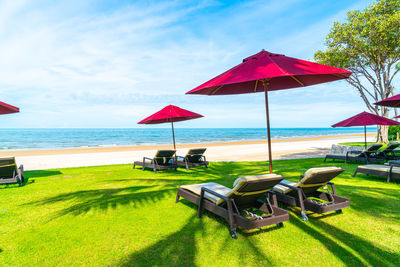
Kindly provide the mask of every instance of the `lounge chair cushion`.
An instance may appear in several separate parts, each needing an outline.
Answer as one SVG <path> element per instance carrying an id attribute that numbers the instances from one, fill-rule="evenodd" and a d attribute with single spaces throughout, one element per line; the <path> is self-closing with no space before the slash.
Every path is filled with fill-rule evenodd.
<path id="1" fill-rule="evenodd" d="M 17 166 L 15 163 L 13 164 L 4 165 L 0 166 L 0 179 L 13 178 L 18 172 Z"/>
<path id="2" fill-rule="evenodd" d="M 201 192 L 201 188 L 204 187 L 209 189 L 222 195 L 226 196 L 232 189 L 226 187 L 222 185 L 212 182 L 207 182 L 209 183 L 194 184 L 190 185 L 186 185 L 180 186 L 182 188 L 192 192 L 200 196 Z M 205 198 L 215 203 L 217 203 L 222 199 L 206 192 L 205 193 Z"/>
<path id="3" fill-rule="evenodd" d="M 275 178 L 279 178 L 282 176 L 275 174 L 267 174 L 252 176 L 241 177 L 235 180 L 233 189 L 228 188 L 224 186 L 213 182 L 200 184 L 188 185 L 181 186 L 181 188 L 188 190 L 198 195 L 202 194 L 201 193 L 201 188 L 204 187 L 216 192 L 227 197 L 231 197 L 231 196 L 240 194 L 241 195 L 259 194 L 272 189 L 270 188 L 266 188 L 259 191 L 243 193 L 238 192 L 247 182 Z M 218 205 L 223 204 L 225 200 L 210 194 L 206 192 L 204 197 Z"/>
<path id="4" fill-rule="evenodd" d="M 293 182 L 286 180 L 284 180 L 280 182 L 281 183 L 274 186 L 273 190 L 280 193 L 285 194 L 290 191 L 293 189 L 290 189 L 290 188 L 280 184 L 285 184 L 292 186 L 296 186 L 298 183 Z"/>
<path id="5" fill-rule="evenodd" d="M 293 190 L 293 189 L 287 187 L 281 184 L 285 184 L 296 187 L 313 187 L 319 184 L 307 184 L 306 182 L 311 179 L 316 175 L 322 172 L 334 170 L 342 170 L 341 168 L 335 167 L 317 167 L 315 168 L 311 168 L 306 171 L 303 178 L 298 182 L 293 182 L 285 180 L 281 181 L 278 185 L 274 186 L 273 190 L 277 192 L 285 194 Z M 326 185 L 328 181 L 320 184 L 318 185 L 322 186 Z"/>
<path id="6" fill-rule="evenodd" d="M 311 168 L 306 171 L 303 178 L 299 181 L 302 183 L 303 183 L 316 174 L 320 173 L 321 172 L 332 170 L 340 169 L 342 168 L 334 167 L 318 167 L 314 168 Z"/>

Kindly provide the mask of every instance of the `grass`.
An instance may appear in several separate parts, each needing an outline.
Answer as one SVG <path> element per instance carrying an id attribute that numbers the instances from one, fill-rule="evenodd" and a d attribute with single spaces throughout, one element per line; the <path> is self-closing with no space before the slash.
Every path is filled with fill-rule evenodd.
<path id="1" fill-rule="evenodd" d="M 363 146 L 364 148 L 365 144 L 364 142 L 342 142 L 344 143 L 339 143 L 339 145 L 357 146 Z M 367 146 L 373 144 L 377 144 L 374 142 L 367 142 Z M 384 143 L 383 145 L 385 145 Z"/>
<path id="2" fill-rule="evenodd" d="M 176 188 L 180 185 L 211 181 L 230 186 L 238 176 L 266 173 L 266 162 L 236 162 L 212 163 L 209 169 L 199 168 L 188 171 L 181 169 L 176 173 L 172 170 L 154 174 L 150 171 L 132 170 L 131 165 L 120 165 L 25 172 L 29 181 L 22 187 L 12 185 L 0 187 L 0 265 L 25 266 L 82 266 L 115 266 L 124 265 L 147 266 L 229 266 L 282 265 L 310 266 L 315 265 L 346 266 L 400 266 L 400 183 L 385 183 L 383 178 L 360 175 L 351 177 L 356 165 L 336 163 L 323 163 L 321 159 L 274 161 L 274 171 L 294 180 L 308 168 L 319 166 L 342 166 L 347 170 L 334 180 L 339 195 L 350 198 L 351 207 L 344 209 L 342 214 L 315 215 L 311 213 L 309 222 L 300 221 L 298 208 L 290 208 L 290 221 L 282 228 L 270 227 L 252 234 L 245 234 L 239 230 L 237 241 L 230 238 L 227 224 L 219 218 L 208 213 L 201 219 L 196 218 L 196 207 L 184 200 L 175 205 Z"/>

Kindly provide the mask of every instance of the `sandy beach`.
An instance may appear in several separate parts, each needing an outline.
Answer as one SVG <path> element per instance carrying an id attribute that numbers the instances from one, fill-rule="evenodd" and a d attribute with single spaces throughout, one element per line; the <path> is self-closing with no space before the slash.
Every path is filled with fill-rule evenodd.
<path id="1" fill-rule="evenodd" d="M 86 148 L 68 149 L 38 150 L 10 151 L 0 151 L 0 157 L 11 156 L 15 156 L 18 163 L 24 165 L 25 170 L 36 170 L 57 168 L 123 164 L 131 163 L 135 160 L 141 160 L 143 156 L 152 157 L 158 149 L 171 149 L 171 145 L 160 145 L 158 146 L 135 146 L 113 147 Z M 343 142 L 358 142 L 363 141 L 363 134 L 353 134 L 349 135 L 323 136 L 306 138 L 288 139 L 272 140 L 273 159 L 291 159 L 296 158 L 319 157 L 324 155 L 329 152 L 332 145 Z M 267 141 L 244 141 L 242 142 L 210 143 L 204 144 L 183 144 L 177 146 L 177 155 L 184 155 L 189 148 L 202 147 L 207 147 L 206 156 L 209 161 L 244 161 L 267 160 Z M 368 141 L 373 141 L 375 138 L 375 134 L 368 134 Z"/>

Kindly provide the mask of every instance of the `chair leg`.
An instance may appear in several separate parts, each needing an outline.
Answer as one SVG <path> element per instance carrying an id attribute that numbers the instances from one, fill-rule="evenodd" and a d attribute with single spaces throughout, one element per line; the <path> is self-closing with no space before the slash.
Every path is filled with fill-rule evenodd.
<path id="1" fill-rule="evenodd" d="M 297 190 L 298 193 L 299 201 L 301 209 L 301 219 L 304 221 L 308 221 L 308 218 L 304 204 L 304 198 L 303 200 L 302 190 L 300 189 Z"/>
<path id="2" fill-rule="evenodd" d="M 389 183 L 391 178 L 392 172 L 392 170 L 394 166 L 393 164 L 392 167 L 391 165 L 387 176 L 387 181 L 385 182 Z"/>
<path id="3" fill-rule="evenodd" d="M 202 188 L 199 201 L 198 206 L 198 210 L 197 217 L 200 218 L 202 217 L 203 207 L 204 193 L 205 193 L 203 189 Z"/>
<path id="4" fill-rule="evenodd" d="M 358 169 L 356 169 L 356 170 L 352 176 L 353 177 L 355 177 L 358 171 Z"/>
<path id="5" fill-rule="evenodd" d="M 228 209 L 228 213 L 230 228 L 230 234 L 233 239 L 237 239 L 236 226 L 235 221 L 234 223 L 234 218 L 232 206 L 232 202 L 231 199 L 228 199 L 227 203 Z"/>

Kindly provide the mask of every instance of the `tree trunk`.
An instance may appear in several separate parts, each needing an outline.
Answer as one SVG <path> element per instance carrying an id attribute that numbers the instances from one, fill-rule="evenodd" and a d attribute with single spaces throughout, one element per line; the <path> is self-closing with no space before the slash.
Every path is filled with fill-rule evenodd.
<path id="1" fill-rule="evenodd" d="M 377 142 L 380 143 L 387 143 L 389 142 L 388 137 L 388 127 L 390 126 L 384 125 L 379 125 L 378 128 Z"/>
<path id="2" fill-rule="evenodd" d="M 379 143 L 387 143 L 389 142 L 388 137 L 388 132 L 389 126 L 385 125 L 380 125 L 378 126 L 377 141 Z M 387 118 L 388 116 L 389 111 L 387 107 L 382 106 L 381 109 L 381 116 Z"/>

